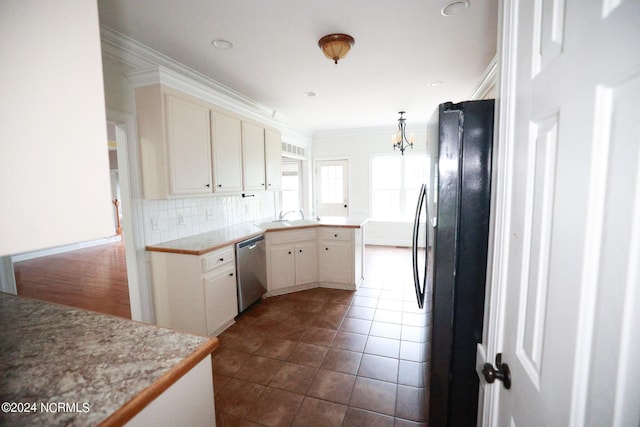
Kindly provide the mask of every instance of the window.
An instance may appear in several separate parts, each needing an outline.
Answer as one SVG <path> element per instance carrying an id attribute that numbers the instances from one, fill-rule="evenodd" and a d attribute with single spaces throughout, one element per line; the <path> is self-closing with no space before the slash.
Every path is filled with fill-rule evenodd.
<path id="1" fill-rule="evenodd" d="M 297 211 L 302 209 L 301 176 L 301 161 L 299 160 L 288 158 L 282 158 L 282 180 L 281 203 L 280 203 L 282 211 Z"/>
<path id="2" fill-rule="evenodd" d="M 373 155 L 371 162 L 371 205 L 372 219 L 383 221 L 412 221 L 415 213 L 418 194 L 422 184 L 427 182 L 429 164 L 427 154 L 406 154 L 402 156 L 397 154 Z"/>

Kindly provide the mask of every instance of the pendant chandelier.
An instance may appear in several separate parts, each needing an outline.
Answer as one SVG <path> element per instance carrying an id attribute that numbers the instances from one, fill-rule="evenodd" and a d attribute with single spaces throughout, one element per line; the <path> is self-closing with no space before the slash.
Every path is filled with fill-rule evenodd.
<path id="1" fill-rule="evenodd" d="M 392 135 L 391 138 L 394 150 L 394 152 L 397 147 L 401 151 L 401 155 L 403 155 L 406 148 L 409 147 L 413 149 L 414 136 L 412 132 L 407 140 L 406 133 L 406 120 L 403 115 L 406 113 L 403 111 L 399 111 L 400 117 L 398 120 L 398 132 Z"/>

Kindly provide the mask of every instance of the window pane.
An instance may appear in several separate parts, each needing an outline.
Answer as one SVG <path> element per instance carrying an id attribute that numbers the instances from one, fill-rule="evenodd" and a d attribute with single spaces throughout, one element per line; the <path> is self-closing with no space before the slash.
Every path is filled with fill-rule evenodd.
<path id="1" fill-rule="evenodd" d="M 321 166 L 320 170 L 321 190 L 320 199 L 321 203 L 342 203 L 344 199 L 343 192 L 343 170 L 342 166 Z"/>
<path id="2" fill-rule="evenodd" d="M 379 189 L 400 189 L 402 174 L 401 176 L 402 160 L 400 157 L 382 156 L 378 156 L 373 159 L 372 166 L 372 187 L 374 190 Z"/>
<path id="3" fill-rule="evenodd" d="M 415 155 L 413 156 L 407 156 L 405 160 L 405 188 L 414 188 L 419 189 L 422 184 L 427 182 L 427 173 L 429 164 L 426 155 Z"/>
<path id="4" fill-rule="evenodd" d="M 371 176 L 372 217 L 379 220 L 400 221 L 412 221 L 415 213 L 419 190 L 422 184 L 427 182 L 429 166 L 427 154 L 408 154 L 403 156 L 393 155 L 380 155 L 372 157 Z"/>
<path id="5" fill-rule="evenodd" d="M 280 194 L 281 209 L 284 211 L 297 210 L 301 209 L 301 202 L 300 181 L 301 177 L 300 173 L 301 167 L 301 161 L 287 158 L 283 158 L 282 167 L 282 190 Z"/>

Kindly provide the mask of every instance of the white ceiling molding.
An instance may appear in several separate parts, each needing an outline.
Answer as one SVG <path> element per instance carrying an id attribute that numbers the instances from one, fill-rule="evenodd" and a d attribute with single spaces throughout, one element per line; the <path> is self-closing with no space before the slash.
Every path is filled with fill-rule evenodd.
<path id="1" fill-rule="evenodd" d="M 484 99 L 489 92 L 494 88 L 496 84 L 497 66 L 497 61 L 496 56 L 494 56 L 480 78 L 480 80 L 472 92 L 470 100 Z"/>
<path id="2" fill-rule="evenodd" d="M 272 110 L 178 62 L 169 57 L 115 31 L 105 26 L 101 26 L 101 35 L 103 54 L 110 59 L 118 61 L 132 68 L 126 75 L 133 87 L 139 87 L 157 83 L 161 83 L 257 121 L 281 130 L 284 139 L 308 145 L 311 139 L 310 132 L 305 129 L 299 129 L 294 126 L 284 117 Z"/>

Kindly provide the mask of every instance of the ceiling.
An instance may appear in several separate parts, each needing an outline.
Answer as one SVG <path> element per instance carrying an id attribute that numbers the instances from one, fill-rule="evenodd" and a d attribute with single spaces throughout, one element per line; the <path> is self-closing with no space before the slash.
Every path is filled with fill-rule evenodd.
<path id="1" fill-rule="evenodd" d="M 327 130 L 388 126 L 396 126 L 399 110 L 406 110 L 407 123 L 425 121 L 440 102 L 468 100 L 496 51 L 497 17 L 497 0 L 469 0 L 469 7 L 457 16 L 442 16 L 441 9 L 453 0 L 112 0 L 98 0 L 101 24 L 144 44 L 260 104 L 291 123 L 299 130 L 309 133 Z M 349 54 L 336 65 L 323 55 L 317 44 L 319 38 L 330 33 L 347 33 L 355 38 L 355 43 Z M 212 40 L 220 38 L 231 41 L 234 48 L 227 50 L 213 48 Z M 443 82 L 439 87 L 429 87 L 431 82 Z M 317 93 L 315 97 L 305 96 L 310 91 Z"/>

